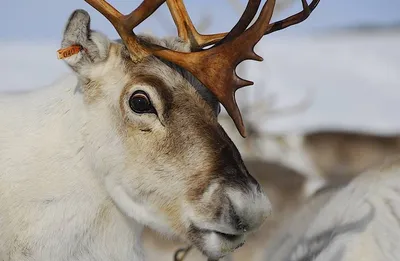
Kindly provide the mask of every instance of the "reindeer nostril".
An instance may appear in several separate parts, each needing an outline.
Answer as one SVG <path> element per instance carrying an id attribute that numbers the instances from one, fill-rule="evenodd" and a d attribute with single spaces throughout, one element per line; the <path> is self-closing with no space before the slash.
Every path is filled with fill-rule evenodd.
<path id="1" fill-rule="evenodd" d="M 271 205 L 267 197 L 263 192 L 258 190 L 258 184 L 252 184 L 251 189 L 246 191 L 240 190 L 234 190 L 232 189 L 228 191 L 228 196 L 230 203 L 229 216 L 230 220 L 230 224 L 232 228 L 241 233 L 245 233 L 252 230 L 256 229 L 261 226 L 265 219 L 271 211 Z"/>
<path id="2" fill-rule="evenodd" d="M 235 206 L 231 200 L 230 198 L 229 203 L 230 203 L 229 210 L 229 219 L 232 226 L 238 231 L 243 231 L 243 232 L 247 231 L 248 227 L 248 226 L 239 215 Z"/>
<path id="3" fill-rule="evenodd" d="M 247 232 L 249 226 L 246 224 L 244 224 L 240 219 L 238 224 L 237 222 L 236 228 L 238 231 Z"/>

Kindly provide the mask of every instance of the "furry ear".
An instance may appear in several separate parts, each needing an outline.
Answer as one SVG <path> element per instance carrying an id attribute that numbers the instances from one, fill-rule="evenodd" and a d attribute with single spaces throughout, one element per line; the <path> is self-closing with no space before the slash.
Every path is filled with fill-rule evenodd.
<path id="1" fill-rule="evenodd" d="M 75 10 L 69 18 L 64 31 L 63 39 L 61 45 L 63 49 L 75 46 L 80 46 L 80 51 L 68 57 L 64 58 L 65 62 L 75 71 L 80 75 L 84 72 L 81 71 L 86 67 L 102 61 L 106 59 L 109 53 L 110 41 L 106 36 L 98 32 L 92 31 L 90 28 L 90 16 L 85 10 Z"/>

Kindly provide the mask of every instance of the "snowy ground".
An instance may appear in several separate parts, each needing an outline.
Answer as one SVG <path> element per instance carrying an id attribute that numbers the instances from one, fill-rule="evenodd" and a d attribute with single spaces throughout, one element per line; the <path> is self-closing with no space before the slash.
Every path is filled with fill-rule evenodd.
<path id="1" fill-rule="evenodd" d="M 382 33 L 339 33 L 328 35 L 274 37 L 266 38 L 255 49 L 266 60 L 261 63 L 247 61 L 243 77 L 254 81 L 256 85 L 237 92 L 243 98 L 242 92 L 248 92 L 250 96 L 259 100 L 271 93 L 277 94 L 280 102 L 277 106 L 285 106 L 300 100 L 308 90 L 314 90 L 313 103 L 305 112 L 294 115 L 267 119 L 261 118 L 262 127 L 272 132 L 289 132 L 320 128 L 340 128 L 390 133 L 400 131 L 400 50 L 400 31 Z M 57 43 L 0 42 L 0 60 L 2 61 L 0 69 L 0 91 L 14 91 L 29 90 L 48 85 L 57 79 L 70 72 L 63 62 L 56 58 Z"/>

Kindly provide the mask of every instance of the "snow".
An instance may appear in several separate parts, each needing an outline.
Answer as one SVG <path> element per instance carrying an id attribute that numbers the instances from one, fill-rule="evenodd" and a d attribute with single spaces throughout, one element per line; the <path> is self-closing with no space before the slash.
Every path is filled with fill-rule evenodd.
<path id="1" fill-rule="evenodd" d="M 264 62 L 245 62 L 244 66 L 240 65 L 241 76 L 254 81 L 256 85 L 239 90 L 237 94 L 241 106 L 261 103 L 272 93 L 277 96 L 277 107 L 283 107 L 297 102 L 311 90 L 312 94 L 312 105 L 305 111 L 290 115 L 269 117 L 265 114 L 248 115 L 247 119 L 251 118 L 256 121 L 262 129 L 272 132 L 300 132 L 313 129 L 329 128 L 371 131 L 386 134 L 400 131 L 400 74 L 400 32 L 392 31 L 371 33 L 343 32 L 332 34 L 315 34 L 311 36 L 292 36 L 270 37 L 263 39 L 256 48 L 256 52 L 264 57 Z M 0 42 L 0 56 L 1 64 L 0 91 L 16 91 L 31 90 L 48 85 L 71 71 L 63 62 L 57 59 L 56 54 L 59 44 L 54 42 Z M 245 91 L 250 96 L 244 96 Z M 247 101 L 244 97 L 250 97 Z"/>

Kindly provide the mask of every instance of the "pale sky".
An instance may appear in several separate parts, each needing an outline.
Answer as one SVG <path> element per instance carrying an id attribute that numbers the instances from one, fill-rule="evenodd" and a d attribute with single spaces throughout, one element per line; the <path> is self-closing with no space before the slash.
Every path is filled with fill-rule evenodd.
<path id="1" fill-rule="evenodd" d="M 0 0 L 2 12 L 0 19 L 0 40 L 4 41 L 21 40 L 37 41 L 48 40 L 59 40 L 65 23 L 72 10 L 81 8 L 87 10 L 91 14 L 93 28 L 101 31 L 112 37 L 117 37 L 116 33 L 107 20 L 95 11 L 83 0 L 70 0 L 66 1 L 56 0 Z M 306 33 L 318 30 L 324 31 L 328 28 L 332 28 L 363 24 L 388 24 L 400 22 L 400 0 L 321 0 L 320 5 L 307 22 L 296 26 L 296 31 L 292 28 L 284 33 Z M 229 0 L 185 0 L 186 4 L 194 22 L 198 22 L 200 17 L 205 15 L 211 17 L 212 24 L 208 31 L 216 32 L 229 30 L 240 16 L 232 6 L 228 4 Z M 151 18 L 139 27 L 138 31 L 149 30 L 158 35 L 175 33 L 167 9 L 164 5 L 157 13 L 158 20 Z M 123 13 L 129 12 L 139 4 L 140 0 L 108 0 Z M 297 4 L 285 13 L 291 13 L 300 6 L 300 0 L 296 0 Z M 244 6 L 246 2 L 245 0 L 237 0 Z"/>

